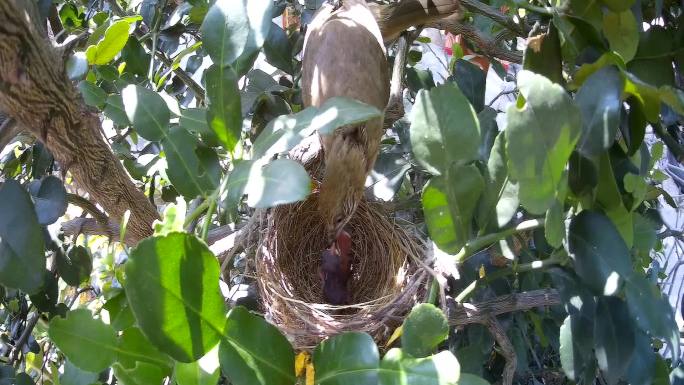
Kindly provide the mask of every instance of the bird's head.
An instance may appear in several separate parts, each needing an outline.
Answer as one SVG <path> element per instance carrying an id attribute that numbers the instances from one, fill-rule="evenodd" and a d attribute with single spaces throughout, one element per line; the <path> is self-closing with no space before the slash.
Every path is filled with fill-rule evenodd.
<path id="1" fill-rule="evenodd" d="M 341 233 L 344 227 L 349 221 L 354 213 L 363 194 L 366 174 L 365 156 L 358 146 L 348 145 L 343 141 L 341 146 L 331 148 L 330 154 L 326 154 L 326 167 L 322 183 L 320 187 L 318 208 L 323 220 L 327 245 L 331 245 Z"/>

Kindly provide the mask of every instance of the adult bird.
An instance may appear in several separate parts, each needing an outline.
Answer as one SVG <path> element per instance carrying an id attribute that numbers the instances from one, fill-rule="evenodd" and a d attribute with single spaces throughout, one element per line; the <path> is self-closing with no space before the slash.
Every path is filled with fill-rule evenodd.
<path id="1" fill-rule="evenodd" d="M 320 106 L 331 97 L 345 97 L 358 100 L 384 111 L 389 98 L 389 78 L 386 54 L 381 33 L 373 14 L 364 0 L 338 0 L 336 4 L 326 3 L 316 14 L 309 27 L 305 38 L 302 65 L 302 79 L 303 101 L 306 106 Z M 339 128 L 331 134 L 320 135 L 324 156 L 325 168 L 318 198 L 318 207 L 324 223 L 328 245 L 333 243 L 355 211 L 363 194 L 366 177 L 372 168 L 377 156 L 383 131 L 383 117 L 362 123 Z"/>

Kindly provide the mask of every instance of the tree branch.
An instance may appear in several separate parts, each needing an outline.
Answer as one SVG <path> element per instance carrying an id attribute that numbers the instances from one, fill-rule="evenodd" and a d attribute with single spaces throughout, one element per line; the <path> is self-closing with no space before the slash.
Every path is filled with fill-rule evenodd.
<path id="1" fill-rule="evenodd" d="M 80 95 L 66 75 L 63 61 L 59 54 L 44 38 L 33 19 L 36 12 L 33 3 L 20 0 L 2 0 L 0 4 L 0 109 L 16 121 L 19 126 L 27 128 L 37 138 L 42 141 L 61 166 L 64 173 L 69 171 L 80 186 L 105 209 L 110 217 L 119 220 L 128 209 L 131 213 L 126 242 L 132 244 L 152 234 L 151 223 L 158 218 L 156 209 L 136 187 L 120 162 L 114 155 L 103 137 L 98 114 L 85 105 Z"/>
<path id="2" fill-rule="evenodd" d="M 0 152 L 2 152 L 5 147 L 21 132 L 15 120 L 0 114 Z"/>
<path id="3" fill-rule="evenodd" d="M 447 18 L 428 25 L 430 27 L 436 28 L 441 30 L 445 30 L 455 35 L 461 35 L 478 47 L 485 56 L 502 59 L 506 61 L 520 64 L 522 61 L 522 53 L 511 51 L 499 45 L 496 40 L 489 39 L 473 26 L 468 24 L 462 23 L 455 19 Z"/>
<path id="4" fill-rule="evenodd" d="M 543 289 L 519 293 L 497 297 L 493 299 L 476 304 L 466 303 L 460 304 L 450 297 L 447 298 L 447 317 L 450 325 L 460 326 L 477 323 L 482 324 L 486 324 L 490 318 L 503 314 L 519 311 L 524 311 L 538 307 L 559 305 L 561 302 L 559 293 L 554 289 Z"/>
<path id="5" fill-rule="evenodd" d="M 486 325 L 496 341 L 500 348 L 500 353 L 504 358 L 506 363 L 503 372 L 502 385 L 512 385 L 517 365 L 517 358 L 514 347 L 500 323 L 495 317 L 491 317 L 487 320 Z"/>
<path id="6" fill-rule="evenodd" d="M 500 240 L 517 233 L 542 227 L 545 223 L 543 219 L 532 219 L 534 220 L 529 220 L 519 223 L 517 226 L 505 229 L 497 233 L 492 233 L 479 237 L 467 242 L 455 256 L 456 261 L 460 263 L 471 256 L 475 253 Z"/>

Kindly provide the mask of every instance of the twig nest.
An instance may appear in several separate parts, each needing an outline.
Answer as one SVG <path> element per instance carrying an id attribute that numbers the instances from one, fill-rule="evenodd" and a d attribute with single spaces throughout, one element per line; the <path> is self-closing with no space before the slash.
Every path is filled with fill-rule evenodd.
<path id="1" fill-rule="evenodd" d="M 427 273 L 416 265 L 415 260 L 423 256 L 423 249 L 413 237 L 391 221 L 379 206 L 364 200 L 359 203 L 359 207 L 346 228 L 352 238 L 351 258 L 352 264 L 352 276 L 349 283 L 351 305 L 335 306 L 325 303 L 321 279 L 318 272 L 322 250 L 326 247 L 323 226 L 317 208 L 318 196 L 314 193 L 306 201 L 274 208 L 268 216 L 267 228 L 257 252 L 256 270 L 262 299 L 267 318 L 285 333 L 297 349 L 309 349 L 325 338 L 346 331 L 362 331 L 368 333 L 382 344 L 414 304 L 418 295 L 422 290 Z M 313 171 L 310 163 L 306 169 Z"/>

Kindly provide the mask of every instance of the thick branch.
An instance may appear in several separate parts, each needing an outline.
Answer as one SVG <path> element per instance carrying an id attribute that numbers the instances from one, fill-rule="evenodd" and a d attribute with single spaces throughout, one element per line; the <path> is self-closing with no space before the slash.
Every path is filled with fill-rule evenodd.
<path id="1" fill-rule="evenodd" d="M 516 34 L 518 36 L 525 37 L 529 32 L 529 27 L 516 23 L 514 19 L 502 13 L 495 8 L 478 0 L 461 0 L 462 6 L 470 12 L 482 15 L 505 27 Z"/>
<path id="2" fill-rule="evenodd" d="M 538 307 L 547 306 L 551 306 L 560 304 L 560 294 L 554 289 L 547 289 L 545 290 L 538 290 L 502 296 L 483 302 L 476 304 L 468 304 L 470 303 L 459 304 L 449 297 L 447 300 L 447 316 L 450 325 L 460 326 L 475 323 L 486 324 L 490 318 L 499 315 L 519 311 L 523 311 Z"/>
<path id="3" fill-rule="evenodd" d="M 20 129 L 14 120 L 5 116 L 2 114 L 0 114 L 0 152 L 20 133 Z"/>
<path id="4" fill-rule="evenodd" d="M 471 42 L 486 56 L 502 59 L 509 62 L 518 63 L 522 63 L 522 53 L 512 51 L 498 44 L 499 39 L 490 39 L 485 36 L 472 25 L 461 23 L 456 19 L 448 18 L 433 23 L 428 25 L 430 27 L 445 30 L 455 35 L 461 35 Z"/>
<path id="5" fill-rule="evenodd" d="M 0 109 L 16 120 L 17 124 L 28 129 L 43 142 L 63 168 L 64 172 L 70 171 L 77 183 L 106 210 L 111 219 L 120 220 L 128 209 L 131 213 L 126 241 L 132 244 L 152 233 L 151 224 L 158 216 L 155 208 L 136 187 L 118 159 L 114 156 L 102 135 L 98 114 L 88 108 L 67 76 L 60 55 L 49 44 L 38 30 L 31 15 L 35 15 L 32 2 L 17 0 L 2 0 L 0 4 Z"/>

